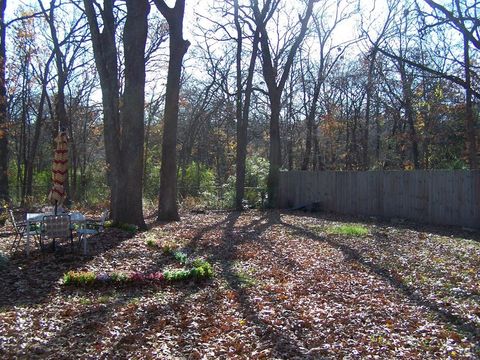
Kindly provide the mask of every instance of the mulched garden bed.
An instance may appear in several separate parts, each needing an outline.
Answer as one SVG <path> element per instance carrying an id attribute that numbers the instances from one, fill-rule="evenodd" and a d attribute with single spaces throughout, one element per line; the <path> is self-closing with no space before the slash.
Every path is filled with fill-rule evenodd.
<path id="1" fill-rule="evenodd" d="M 347 235 L 338 230 L 343 225 L 359 225 L 358 219 L 327 215 L 249 211 L 244 213 L 222 212 L 199 214 L 183 214 L 181 223 L 151 224 L 151 230 L 134 235 L 115 229 L 108 229 L 91 249 L 91 256 L 85 257 L 67 252 L 41 253 L 35 250 L 27 260 L 22 253 L 0 263 L 0 358 L 163 358 L 313 359 L 324 358 L 477 358 L 480 353 L 480 235 L 451 229 L 383 223 L 367 221 L 361 227 L 367 231 Z M 137 273 L 148 274 L 179 269 L 181 265 L 162 250 L 164 246 L 173 247 L 192 257 L 204 259 L 213 265 L 214 278 L 200 281 L 193 279 L 171 283 L 158 282 L 79 286 L 65 286 L 62 281 L 67 271 L 102 273 Z M 5 252 L 12 238 L 0 238 L 0 251 Z"/>

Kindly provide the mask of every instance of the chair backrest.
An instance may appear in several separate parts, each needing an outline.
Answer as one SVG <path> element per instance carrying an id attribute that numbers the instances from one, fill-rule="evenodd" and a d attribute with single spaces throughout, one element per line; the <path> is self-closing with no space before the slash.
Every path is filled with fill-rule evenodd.
<path id="1" fill-rule="evenodd" d="M 98 224 L 99 228 L 98 229 L 99 231 L 103 231 L 104 229 L 106 220 L 109 218 L 109 210 L 107 209 L 103 211 Z"/>
<path id="2" fill-rule="evenodd" d="M 48 215 L 43 217 L 42 224 L 42 234 L 47 237 L 56 238 L 70 237 L 71 233 L 71 225 L 70 216 L 67 214 L 60 215 Z"/>
<path id="3" fill-rule="evenodd" d="M 12 209 L 8 209 L 10 220 L 14 228 L 15 232 L 19 233 L 20 231 L 19 227 L 16 220 Z"/>
<path id="4" fill-rule="evenodd" d="M 101 224 L 104 225 L 105 221 L 109 218 L 109 210 L 107 209 L 102 212 L 102 215 L 100 219 Z"/>

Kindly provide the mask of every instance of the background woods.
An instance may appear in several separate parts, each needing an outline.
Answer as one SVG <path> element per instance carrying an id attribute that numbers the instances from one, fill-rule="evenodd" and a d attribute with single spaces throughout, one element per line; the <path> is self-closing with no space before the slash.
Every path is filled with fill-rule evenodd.
<path id="1" fill-rule="evenodd" d="M 328 1 L 239 0 L 198 2 L 128 1 L 113 0 L 95 1 L 60 0 L 15 2 L 2 0 L 0 4 L 0 198 L 27 205 L 44 201 L 48 193 L 53 140 L 60 126 L 66 128 L 69 135 L 69 175 L 67 192 L 71 202 L 106 205 L 109 198 L 114 220 L 144 226 L 142 204 L 159 202 L 159 220 L 178 219 L 178 204 L 234 207 L 276 205 L 279 170 L 478 169 L 480 17 L 480 4 L 476 0 Z"/>

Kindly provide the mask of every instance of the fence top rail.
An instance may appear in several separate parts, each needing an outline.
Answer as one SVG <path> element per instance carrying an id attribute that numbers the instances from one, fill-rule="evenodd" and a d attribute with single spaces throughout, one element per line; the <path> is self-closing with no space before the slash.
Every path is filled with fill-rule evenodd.
<path id="1" fill-rule="evenodd" d="M 316 171 L 308 170 L 281 170 L 281 174 L 296 173 L 350 173 L 403 173 L 407 174 L 420 173 L 449 173 L 480 174 L 480 170 L 458 169 L 426 169 L 404 170 L 398 169 L 396 170 L 314 170 Z"/>

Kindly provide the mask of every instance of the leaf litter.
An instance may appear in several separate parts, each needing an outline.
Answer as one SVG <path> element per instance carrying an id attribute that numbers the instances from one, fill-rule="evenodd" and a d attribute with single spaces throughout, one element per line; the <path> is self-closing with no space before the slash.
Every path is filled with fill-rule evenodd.
<path id="1" fill-rule="evenodd" d="M 66 251 L 54 254 L 35 251 L 27 260 L 22 253 L 12 257 L 0 271 L 3 286 L 0 295 L 0 355 L 4 358 L 136 358 L 140 359 L 173 358 L 209 359 L 226 358 L 248 359 L 389 358 L 475 358 L 480 356 L 480 246 L 478 234 L 465 234 L 454 229 L 400 225 L 368 221 L 361 224 L 369 233 L 357 236 L 330 232 L 330 228 L 355 225 L 359 220 L 330 215 L 313 216 L 297 213 L 248 211 L 244 212 L 215 212 L 204 214 L 183 214 L 182 221 L 168 224 L 152 223 L 148 231 L 133 235 L 112 228 L 102 234 L 87 258 Z M 158 248 L 147 247 L 148 238 L 162 244 L 173 244 L 187 254 L 205 258 L 215 266 L 214 280 L 198 283 L 191 281 L 174 285 L 67 288 L 61 285 L 61 278 L 68 270 L 154 272 L 176 265 Z M 2 239 L 0 250 L 7 250 L 10 239 Z"/>

